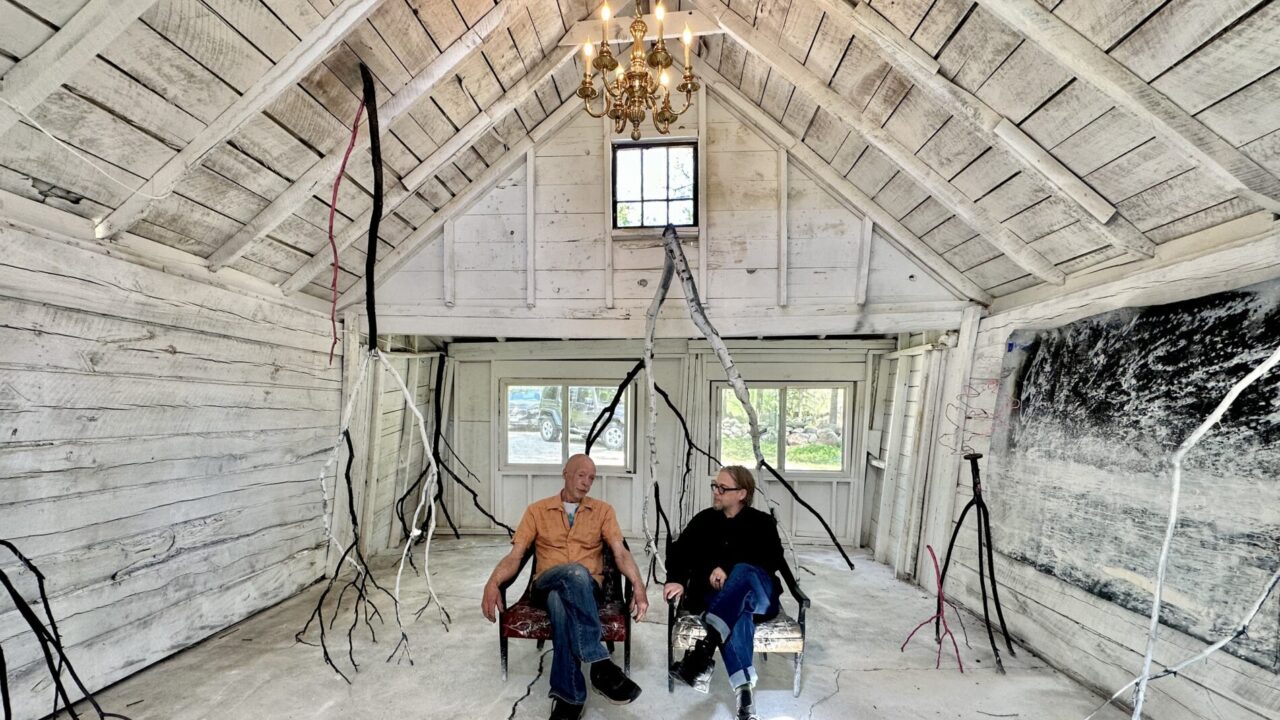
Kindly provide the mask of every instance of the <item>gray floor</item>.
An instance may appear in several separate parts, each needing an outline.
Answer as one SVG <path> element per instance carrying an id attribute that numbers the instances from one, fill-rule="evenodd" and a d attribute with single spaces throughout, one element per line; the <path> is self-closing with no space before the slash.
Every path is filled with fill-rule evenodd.
<path id="1" fill-rule="evenodd" d="M 512 641 L 510 680 L 504 684 L 500 678 L 495 628 L 481 617 L 478 608 L 481 587 L 496 560 L 505 552 L 505 542 L 487 539 L 439 540 L 433 545 L 431 570 L 435 589 L 454 618 L 446 634 L 433 607 L 415 622 L 411 614 L 425 598 L 425 581 L 406 572 L 403 591 L 415 665 L 384 663 L 395 641 L 394 625 L 378 626 L 378 645 L 371 645 L 367 631 L 356 633 L 355 657 L 361 668 L 349 686 L 323 664 L 319 648 L 294 643 L 294 636 L 314 607 L 319 585 L 99 694 L 105 707 L 139 720 L 258 718 L 545 718 L 549 710 L 546 675 L 536 679 L 539 655 L 532 641 Z M 1022 718 L 1040 720 L 1082 720 L 1102 699 L 1024 652 L 1006 662 L 1007 676 L 996 675 L 976 617 L 965 618 L 973 648 L 961 646 L 966 672 L 956 671 L 954 658 L 944 655 L 942 670 L 934 669 L 934 646 L 928 635 L 918 635 L 904 653 L 898 648 L 910 628 L 933 612 L 930 598 L 920 589 L 894 580 L 888 568 L 859 555 L 857 572 L 847 573 L 834 549 L 799 548 L 800 581 L 813 600 L 800 698 L 791 697 L 791 658 L 779 655 L 758 663 L 761 679 L 757 692 L 759 711 L 765 720 L 876 718 Z M 708 696 L 680 687 L 668 695 L 665 674 L 665 605 L 658 604 L 635 630 L 632 675 L 645 692 L 632 706 L 612 707 L 593 694 L 586 718 L 730 718 L 732 697 L 721 669 Z M 348 670 L 344 629 L 351 615 L 345 613 L 330 637 L 330 647 L 344 671 Z M 394 581 L 393 557 L 381 561 L 388 584 Z M 1110 708 L 1098 717 L 1119 720 L 1128 716 Z M 512 710 L 531 682 L 531 694 Z"/>

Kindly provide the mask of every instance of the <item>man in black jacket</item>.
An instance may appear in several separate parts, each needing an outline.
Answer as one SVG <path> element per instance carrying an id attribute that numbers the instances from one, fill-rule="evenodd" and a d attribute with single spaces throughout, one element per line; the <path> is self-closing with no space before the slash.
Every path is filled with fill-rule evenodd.
<path id="1" fill-rule="evenodd" d="M 712 486 L 713 506 L 695 515 L 670 549 L 667 561 L 668 576 L 663 595 L 670 601 L 685 594 L 685 607 L 699 613 L 708 632 L 670 670 L 672 676 L 706 693 L 714 664 L 713 653 L 718 646 L 737 697 L 739 720 L 755 719 L 752 691 L 757 677 L 752 661 L 755 621 L 771 619 L 778 614 L 781 585 L 776 574 L 785 561 L 774 517 L 751 507 L 755 490 L 755 477 L 743 466 L 728 466 L 721 470 Z"/>

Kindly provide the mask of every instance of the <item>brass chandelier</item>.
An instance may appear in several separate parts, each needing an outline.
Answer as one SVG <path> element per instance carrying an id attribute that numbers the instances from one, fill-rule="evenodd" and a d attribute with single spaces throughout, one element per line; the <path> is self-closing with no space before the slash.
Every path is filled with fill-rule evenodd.
<path id="1" fill-rule="evenodd" d="M 681 39 L 684 47 L 684 73 L 676 91 L 685 94 L 684 106 L 678 111 L 672 110 L 669 69 L 674 62 L 663 37 L 664 6 L 657 4 L 654 14 L 657 25 L 657 37 L 651 49 L 645 52 L 644 39 L 649 28 L 639 14 L 630 22 L 629 31 L 632 38 L 630 56 L 625 67 L 611 54 L 609 31 L 610 10 L 607 3 L 601 8 L 602 36 L 598 54 L 591 40 L 583 44 L 584 76 L 576 95 L 583 99 L 587 114 L 596 118 L 608 117 L 613 120 L 615 133 L 622 133 L 628 123 L 632 126 L 631 140 L 639 140 L 641 136 L 640 126 L 648 113 L 652 113 L 652 123 L 659 134 L 668 134 L 672 123 L 690 108 L 693 94 L 701 88 L 693 72 L 690 59 L 693 36 L 688 26 L 684 28 Z M 592 109 L 593 100 L 603 95 L 602 107 L 598 112 Z M 603 91 L 593 84 L 596 70 L 601 74 Z"/>

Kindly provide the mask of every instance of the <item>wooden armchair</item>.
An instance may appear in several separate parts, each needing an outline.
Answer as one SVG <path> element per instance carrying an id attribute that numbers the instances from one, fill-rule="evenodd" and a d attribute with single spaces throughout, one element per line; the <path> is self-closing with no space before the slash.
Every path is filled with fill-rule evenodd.
<path id="1" fill-rule="evenodd" d="M 774 619 L 756 625 L 754 640 L 754 651 L 764 654 L 765 660 L 769 652 L 794 654 L 793 696 L 798 697 L 800 692 L 800 682 L 806 630 L 806 613 L 811 603 L 809 598 L 801 589 L 790 567 L 784 563 L 780 569 L 779 574 L 797 605 L 797 612 L 794 619 L 788 615 L 785 604 L 780 608 L 779 613 Z M 677 651 L 682 652 L 692 647 L 696 641 L 705 637 L 706 629 L 698 617 L 684 609 L 684 595 L 677 601 L 668 601 L 668 667 L 672 666 Z M 674 681 L 669 675 L 668 682 L 669 693 L 674 691 Z M 688 581 L 681 583 L 687 588 Z"/>
<path id="2" fill-rule="evenodd" d="M 609 546 L 603 548 L 604 562 L 603 598 L 599 602 L 599 612 L 602 628 L 602 637 L 610 653 L 615 650 L 615 642 L 622 641 L 624 650 L 624 672 L 630 673 L 631 625 L 630 605 L 634 590 L 629 580 L 621 574 Z M 505 593 L 515 578 L 499 586 L 503 606 L 498 623 L 502 677 L 505 682 L 508 676 L 508 639 L 513 638 L 536 640 L 539 651 L 553 635 L 549 614 L 532 603 L 530 598 L 533 582 L 531 578 L 524 592 L 514 604 L 507 605 Z M 537 573 L 535 551 L 531 547 L 522 558 L 516 577 L 520 575 L 526 564 L 533 562 L 532 573 Z"/>

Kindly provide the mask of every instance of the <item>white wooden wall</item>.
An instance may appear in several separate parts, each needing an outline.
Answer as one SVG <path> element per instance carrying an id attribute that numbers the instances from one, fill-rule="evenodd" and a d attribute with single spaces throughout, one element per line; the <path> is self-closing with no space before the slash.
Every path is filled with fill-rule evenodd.
<path id="1" fill-rule="evenodd" d="M 1280 277 L 1280 238 L 1274 228 L 1248 241 L 1224 244 L 1220 250 L 1203 251 L 1223 238 L 1190 236 L 1171 243 L 1170 249 L 1185 260 L 1153 260 L 1129 278 L 1113 271 L 1087 286 L 1053 295 L 1030 295 L 1035 301 L 982 319 L 969 384 L 980 390 L 966 424 L 967 440 L 977 452 L 988 453 L 1005 342 L 1015 329 L 1055 327 L 1111 309 L 1178 301 Z M 1133 678 L 1141 664 L 1149 618 L 1106 601 L 1079 588 L 1000 554 L 1000 516 L 992 516 L 1000 594 L 1011 631 L 1036 651 L 1037 655 L 1086 683 L 1110 693 Z M 1249 720 L 1275 719 L 1280 703 L 1280 684 L 1273 673 L 1221 652 L 1171 678 L 1152 684 L 1146 710 L 1154 718 L 1206 720 L 1231 717 Z M 960 536 L 948 581 L 948 595 L 980 611 L 973 518 L 969 517 Z M 1155 662 L 1169 665 L 1200 652 L 1206 643 L 1162 625 Z M 956 483 L 953 521 L 972 495 L 968 465 L 964 462 L 956 475 L 943 481 Z M 1252 599 L 1261 589 L 1244 586 L 1240 594 Z M 1168 498 L 1151 498 L 1153 503 L 1166 503 Z M 1153 538 L 1152 553 L 1158 552 Z"/>
<path id="2" fill-rule="evenodd" d="M 301 590 L 323 573 L 324 529 L 319 471 L 337 425 L 342 356 L 329 368 L 327 317 L 180 277 L 4 225 L 0 227 L 0 317 L 0 533 L 34 560 L 46 576 L 52 608 L 77 671 L 91 689 L 105 686 Z M 0 612 L 0 643 L 4 644 L 18 719 L 47 715 L 51 696 L 37 644 L 14 610 Z M 33 578 L 4 553 L 0 565 L 34 601 Z"/>
<path id="3" fill-rule="evenodd" d="M 658 230 L 609 230 L 607 144 L 600 122 L 581 115 L 538 146 L 534 152 L 534 193 L 528 193 L 529 168 L 523 163 L 441 232 L 379 290 L 380 325 L 389 331 L 439 335 L 481 335 L 513 337 L 641 337 L 644 309 L 652 297 L 664 258 Z M 779 151 L 757 131 L 708 98 L 699 108 L 707 112 L 703 137 L 693 109 L 671 133 L 673 139 L 700 139 L 705 145 L 705 176 L 698 229 L 681 231 L 690 265 L 722 331 L 736 335 L 816 334 L 857 331 L 864 315 L 893 310 L 931 314 L 890 330 L 955 327 L 962 302 L 875 231 L 867 263 L 861 251 L 863 218 L 821 188 L 803 169 L 779 161 Z M 662 337 L 697 337 L 680 300 L 684 294 L 676 284 L 658 327 Z M 867 282 L 866 306 L 857 305 L 859 282 Z M 783 261 L 786 267 L 785 284 L 778 281 Z M 530 256 L 529 227 L 535 233 Z"/>
<path id="4" fill-rule="evenodd" d="M 465 462 L 482 480 L 478 488 L 482 501 L 502 520 L 514 526 L 528 503 L 556 493 L 563 484 L 558 468 L 502 467 L 502 382 L 598 380 L 615 386 L 640 356 L 641 344 L 635 341 L 575 341 L 567 342 L 455 344 L 449 349 L 457 364 L 456 415 L 449 432 Z M 848 384 L 845 443 L 851 462 L 839 473 L 785 473 L 805 499 L 820 510 L 841 538 L 856 545 L 862 512 L 862 458 L 868 413 L 863 413 L 867 354 L 870 350 L 891 351 L 893 341 L 732 342 L 736 363 L 749 382 L 827 382 Z M 681 407 L 701 448 L 713 448 L 713 387 L 724 379 L 717 362 L 704 341 L 665 340 L 656 347 L 656 380 Z M 601 470 L 592 494 L 613 504 L 624 532 L 631 537 L 642 537 L 641 519 L 645 493 L 650 492 L 645 437 L 647 399 L 642 375 L 636 382 L 633 446 L 637 463 L 623 471 Z M 658 475 L 663 504 L 675 524 L 678 517 L 677 500 L 684 453 L 683 435 L 675 415 L 659 402 Z M 823 541 L 825 534 L 818 523 L 792 501 L 785 489 L 772 481 L 766 486 L 785 528 L 801 541 Z M 465 531 L 490 532 L 495 527 L 473 508 L 468 495 L 455 492 L 449 499 L 454 518 Z M 710 466 L 703 461 L 691 476 L 688 506 L 695 511 L 709 505 Z"/>

